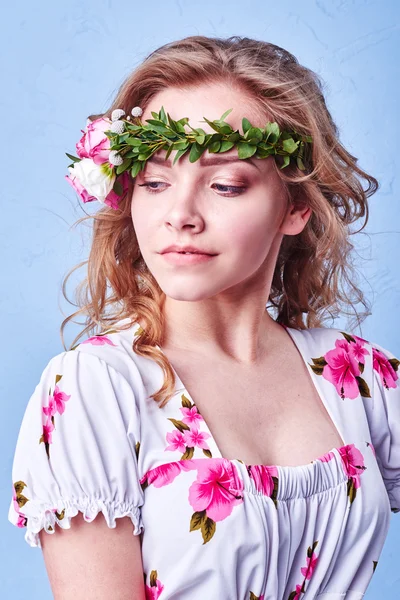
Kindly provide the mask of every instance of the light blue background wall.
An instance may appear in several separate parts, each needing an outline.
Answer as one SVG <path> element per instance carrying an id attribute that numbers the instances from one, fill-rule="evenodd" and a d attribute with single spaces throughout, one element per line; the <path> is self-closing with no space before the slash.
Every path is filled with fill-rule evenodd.
<path id="1" fill-rule="evenodd" d="M 88 234 L 69 228 L 82 213 L 75 194 L 64 179 L 68 161 L 64 151 L 72 152 L 88 114 L 104 111 L 124 78 L 150 51 L 171 40 L 194 34 L 215 36 L 244 35 L 277 43 L 293 52 L 303 64 L 317 71 L 323 77 L 328 104 L 341 130 L 341 138 L 367 171 L 371 172 L 381 181 L 381 189 L 371 200 L 371 215 L 366 234 L 357 235 L 356 245 L 364 278 L 363 287 L 373 302 L 373 314 L 364 323 L 362 334 L 400 356 L 400 282 L 399 263 L 400 239 L 399 168 L 398 132 L 399 80 L 399 4 L 394 0 L 307 0 L 300 2 L 186 0 L 145 2 L 102 0 L 20 2 L 3 5 L 0 47 L 2 60 L 1 129 L 1 152 L 2 178 L 0 190 L 1 314 L 1 424 L 0 447 L 2 457 L 0 510 L 1 598 L 48 600 L 52 597 L 40 549 L 31 549 L 23 539 L 24 531 L 14 528 L 7 519 L 11 490 L 11 463 L 20 423 L 27 402 L 47 361 L 62 350 L 59 329 L 62 318 L 59 305 L 67 315 L 70 308 L 62 299 L 60 287 L 63 274 L 86 256 Z M 399 565 L 400 515 L 393 515 L 389 535 L 365 600 L 380 598 L 394 600 L 399 597 L 400 581 Z M 68 344 L 78 330 L 77 326 L 67 337 Z"/>

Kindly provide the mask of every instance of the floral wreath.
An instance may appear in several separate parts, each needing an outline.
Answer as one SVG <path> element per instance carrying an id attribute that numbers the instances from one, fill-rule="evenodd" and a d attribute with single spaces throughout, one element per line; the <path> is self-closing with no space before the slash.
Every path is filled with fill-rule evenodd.
<path id="1" fill-rule="evenodd" d="M 298 168 L 303 171 L 311 158 L 310 145 L 313 137 L 290 131 L 282 131 L 277 122 L 267 122 L 264 128 L 254 127 L 246 117 L 242 119 L 243 136 L 238 130 L 234 130 L 224 119 L 234 109 L 229 109 L 218 120 L 210 121 L 204 117 L 204 121 L 215 131 L 207 134 L 202 128 L 192 128 L 187 117 L 174 121 L 162 106 L 159 113 L 151 112 L 153 119 L 147 119 L 144 125 L 140 118 L 144 111 L 137 105 L 126 118 L 124 109 L 116 109 L 112 111 L 111 120 L 103 117 L 92 121 L 88 118 L 85 130 L 81 130 L 83 134 L 76 146 L 77 157 L 65 153 L 73 161 L 68 167 L 70 174 L 65 176 L 67 180 L 74 188 L 84 203 L 96 200 L 109 206 L 114 209 L 118 209 L 119 201 L 128 189 L 130 178 L 135 178 L 140 171 L 144 170 L 146 161 L 156 152 L 161 149 L 167 149 L 166 160 L 173 150 L 177 150 L 173 164 L 189 151 L 189 162 L 196 162 L 207 148 L 209 153 L 223 153 L 237 145 L 239 159 L 274 157 L 282 170 L 294 159 Z M 186 124 L 192 131 L 185 129 Z"/>

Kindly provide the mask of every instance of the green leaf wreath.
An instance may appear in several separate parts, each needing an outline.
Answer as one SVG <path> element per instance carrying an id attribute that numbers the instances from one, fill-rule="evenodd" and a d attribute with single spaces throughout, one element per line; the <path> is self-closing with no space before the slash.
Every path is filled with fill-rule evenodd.
<path id="1" fill-rule="evenodd" d="M 166 160 L 173 150 L 177 150 L 173 164 L 188 151 L 191 164 L 198 160 L 206 149 L 211 153 L 221 153 L 229 150 L 234 146 L 238 146 L 238 159 L 257 158 L 266 158 L 272 155 L 281 157 L 281 169 L 289 164 L 291 158 L 296 160 L 299 170 L 305 170 L 304 160 L 306 145 L 312 142 L 312 137 L 291 131 L 281 131 L 277 122 L 267 122 L 264 128 L 253 127 L 247 118 L 242 119 L 243 136 L 223 119 L 234 109 L 229 109 L 218 120 L 210 121 L 204 117 L 204 122 L 208 123 L 215 133 L 207 133 L 201 128 L 193 128 L 186 117 L 175 122 L 162 106 L 159 113 L 152 112 L 152 119 L 146 119 L 147 126 L 136 116 L 133 123 L 123 118 L 124 131 L 118 134 L 109 130 L 104 133 L 110 140 L 110 155 L 120 157 L 119 164 L 115 166 L 117 176 L 128 170 L 133 178 L 143 169 L 146 162 L 153 154 L 161 149 L 167 149 Z M 190 128 L 191 132 L 185 131 L 185 124 Z"/>

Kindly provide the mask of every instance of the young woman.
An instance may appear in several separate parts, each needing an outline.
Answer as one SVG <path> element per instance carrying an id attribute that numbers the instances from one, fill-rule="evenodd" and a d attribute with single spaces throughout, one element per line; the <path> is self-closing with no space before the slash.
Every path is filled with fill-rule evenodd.
<path id="1" fill-rule="evenodd" d="M 25 541 L 41 548 L 55 599 L 152 599 L 297 600 L 319 598 L 361 600 L 376 567 L 387 534 L 391 514 L 400 508 L 400 404 L 399 361 L 389 350 L 352 332 L 323 326 L 327 318 L 351 313 L 360 302 L 367 308 L 351 262 L 351 224 L 368 218 L 368 197 L 377 190 L 377 180 L 363 171 L 338 139 L 338 131 L 326 107 L 319 78 L 282 47 L 246 38 L 218 39 L 194 36 L 158 48 L 127 78 L 107 113 L 90 117 L 67 176 L 84 202 L 98 200 L 104 205 L 93 216 L 94 225 L 87 277 L 79 296 L 77 314 L 86 315 L 85 340 L 51 359 L 27 406 L 19 434 L 13 466 L 13 492 L 9 521 L 26 529 Z M 356 313 L 358 326 L 369 312 Z"/>

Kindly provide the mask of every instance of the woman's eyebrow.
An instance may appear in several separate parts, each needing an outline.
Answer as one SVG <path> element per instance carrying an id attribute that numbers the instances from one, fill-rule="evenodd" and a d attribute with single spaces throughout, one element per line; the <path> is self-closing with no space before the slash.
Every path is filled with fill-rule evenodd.
<path id="1" fill-rule="evenodd" d="M 214 155 L 208 156 L 204 154 L 200 157 L 199 161 L 202 166 L 212 166 L 224 164 L 229 163 L 238 162 L 243 163 L 244 161 L 250 164 L 259 170 L 259 168 L 254 161 L 250 158 L 244 159 L 240 159 L 236 157 L 226 157 Z M 170 159 L 166 160 L 161 157 L 155 154 L 146 161 L 151 163 L 165 166 L 171 169 L 172 164 Z"/>

